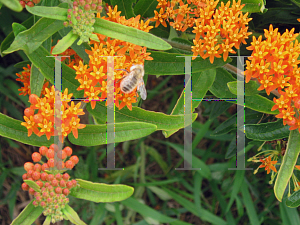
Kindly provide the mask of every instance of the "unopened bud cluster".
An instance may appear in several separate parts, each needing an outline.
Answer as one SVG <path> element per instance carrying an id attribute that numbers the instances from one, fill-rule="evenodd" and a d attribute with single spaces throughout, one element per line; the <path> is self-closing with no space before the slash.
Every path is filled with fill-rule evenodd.
<path id="1" fill-rule="evenodd" d="M 93 26 L 95 22 L 95 13 L 100 13 L 102 10 L 102 0 L 75 0 L 73 3 L 73 7 L 72 9 L 68 9 L 68 16 L 67 14 L 68 21 L 65 21 L 64 24 L 66 26 L 71 26 L 73 29 L 73 33 L 79 35 L 81 43 L 82 42 L 88 42 L 90 37 L 91 37 L 94 30 Z"/>
<path id="2" fill-rule="evenodd" d="M 25 4 L 26 5 L 30 7 L 33 7 L 34 5 L 39 3 L 41 0 L 21 0 L 20 3 L 23 8 L 25 8 Z"/>
<path id="3" fill-rule="evenodd" d="M 58 169 L 53 172 L 48 170 L 54 166 L 62 168 L 62 164 L 67 168 L 73 168 L 75 164 L 77 164 L 79 160 L 77 156 L 72 156 L 72 149 L 69 147 L 65 147 L 62 151 L 58 151 L 58 145 L 52 144 L 49 149 L 45 146 L 40 147 L 39 152 L 41 153 L 36 152 L 32 154 L 32 158 L 34 162 L 42 162 L 42 164 L 38 163 L 34 164 L 30 162 L 26 162 L 24 165 L 24 169 L 28 172 L 22 175 L 23 180 L 30 180 L 35 182 L 39 187 L 39 191 L 36 189 L 34 189 L 24 182 L 22 185 L 22 189 L 30 192 L 28 193 L 34 196 L 33 206 L 40 206 L 44 208 L 43 214 L 46 216 L 51 216 L 51 222 L 54 223 L 57 221 L 63 220 L 63 216 L 61 210 L 70 200 L 65 196 L 68 196 L 72 188 L 77 186 L 77 180 L 70 180 L 69 174 L 65 173 L 61 174 Z M 43 155 L 47 157 L 48 162 L 44 164 L 41 160 Z M 56 160 L 57 162 L 54 161 L 55 152 L 57 154 L 58 158 L 63 160 Z M 70 159 L 64 162 L 68 156 L 71 156 Z"/>

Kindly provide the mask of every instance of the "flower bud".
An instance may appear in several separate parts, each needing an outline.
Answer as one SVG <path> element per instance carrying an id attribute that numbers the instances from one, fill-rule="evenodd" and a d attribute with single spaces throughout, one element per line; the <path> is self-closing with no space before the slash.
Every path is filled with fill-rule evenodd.
<path id="1" fill-rule="evenodd" d="M 24 184 L 23 182 L 21 186 L 24 191 L 28 191 L 29 189 L 29 188 L 28 184 L 24 182 Z"/>
<path id="2" fill-rule="evenodd" d="M 24 111 L 24 115 L 29 118 L 29 117 L 34 115 L 34 110 L 33 109 L 29 107 L 30 108 L 26 108 Z"/>
<path id="3" fill-rule="evenodd" d="M 35 151 L 32 155 L 32 160 L 35 162 L 39 162 L 40 161 L 42 156 L 38 153 L 36 152 Z"/>
<path id="4" fill-rule="evenodd" d="M 54 179 L 54 175 L 53 174 L 49 174 L 47 180 L 48 181 L 52 181 Z"/>
<path id="5" fill-rule="evenodd" d="M 29 170 L 33 170 L 34 168 L 34 164 L 30 162 L 26 162 L 24 165 L 24 169 L 28 172 Z"/>
<path id="6" fill-rule="evenodd" d="M 35 180 L 39 180 L 40 178 L 40 173 L 36 171 L 34 173 L 33 171 L 32 178 Z"/>
<path id="7" fill-rule="evenodd" d="M 46 152 L 46 156 L 48 159 L 53 158 L 54 158 L 55 154 L 54 150 L 52 149 L 48 149 L 47 154 Z"/>
<path id="8" fill-rule="evenodd" d="M 33 170 L 39 172 L 41 172 L 42 168 L 42 165 L 38 164 L 35 164 Z"/>
<path id="9" fill-rule="evenodd" d="M 54 158 L 50 158 L 52 159 L 49 159 L 47 163 L 49 167 L 49 168 L 53 168 L 55 164 Z"/>
<path id="10" fill-rule="evenodd" d="M 48 174 L 44 172 L 44 173 L 41 174 L 41 179 L 42 181 L 46 181 L 48 178 Z"/>
<path id="11" fill-rule="evenodd" d="M 39 180 L 35 182 L 41 189 L 43 186 L 43 182 Z M 38 193 L 38 192 L 37 191 L 37 193 Z"/>
<path id="12" fill-rule="evenodd" d="M 67 173 L 64 173 L 62 177 L 65 181 L 68 181 L 70 177 L 71 176 Z"/>
<path id="13" fill-rule="evenodd" d="M 66 161 L 65 164 L 66 168 L 71 169 L 74 167 L 74 163 L 70 160 Z"/>
<path id="14" fill-rule="evenodd" d="M 45 146 L 41 146 L 39 149 L 40 154 L 43 156 L 45 156 L 48 150 L 49 149 Z"/>
<path id="15" fill-rule="evenodd" d="M 34 94 L 31 94 L 29 97 L 29 101 L 32 105 L 36 105 L 38 102 L 37 98 L 38 100 L 38 96 Z"/>
<path id="16" fill-rule="evenodd" d="M 43 121 L 43 116 L 41 114 L 37 114 L 33 116 L 34 122 L 38 124 L 38 123 L 42 123 Z"/>
<path id="17" fill-rule="evenodd" d="M 70 192 L 69 189 L 65 188 L 64 190 L 63 188 L 63 193 L 65 196 L 69 195 Z"/>
<path id="18" fill-rule="evenodd" d="M 45 162 L 42 166 L 42 171 L 48 170 L 49 168 L 48 164 L 46 163 Z"/>
<path id="19" fill-rule="evenodd" d="M 79 158 L 75 155 L 73 156 L 71 156 L 70 160 L 75 164 L 77 164 L 79 162 Z"/>

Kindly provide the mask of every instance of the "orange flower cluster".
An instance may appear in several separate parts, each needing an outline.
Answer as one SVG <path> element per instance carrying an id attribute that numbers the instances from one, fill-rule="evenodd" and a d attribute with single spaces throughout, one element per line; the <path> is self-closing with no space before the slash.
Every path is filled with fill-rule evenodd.
<path id="1" fill-rule="evenodd" d="M 78 138 L 78 130 L 83 128 L 87 125 L 79 124 L 80 120 L 78 117 L 80 115 L 84 115 L 83 109 L 80 109 L 81 102 L 75 105 L 73 100 L 70 105 L 68 104 L 73 94 L 68 94 L 68 89 L 65 89 L 63 95 L 60 91 L 61 101 L 62 103 L 60 112 L 61 118 L 55 118 L 61 120 L 61 125 L 60 130 L 54 130 L 54 117 L 55 95 L 55 90 L 53 85 L 50 89 L 46 88 L 45 89 L 46 94 L 42 99 L 33 94 L 30 95 L 29 100 L 31 106 L 25 109 L 24 114 L 25 114 L 24 118 L 25 122 L 20 123 L 28 129 L 28 136 L 32 135 L 32 131 L 39 136 L 46 135 L 48 140 L 49 140 L 51 136 L 59 136 L 63 141 L 63 137 L 65 137 L 72 132 L 75 138 Z M 34 110 L 38 110 L 36 114 Z"/>
<path id="2" fill-rule="evenodd" d="M 113 93 L 114 83 L 108 84 L 107 77 L 107 57 L 104 56 L 121 56 L 119 57 L 114 57 L 114 66 L 115 94 L 115 105 L 120 109 L 126 106 L 131 110 L 132 108 L 132 103 L 136 103 L 138 95 L 135 88 L 133 92 L 126 94 L 120 91 L 120 84 L 119 80 L 124 77 L 124 73 L 121 69 L 129 70 L 130 67 L 134 64 L 144 64 L 144 60 L 152 60 L 150 53 L 146 53 L 146 47 L 142 47 L 137 45 L 116 39 L 112 39 L 104 35 L 96 34 L 101 42 L 91 41 L 93 46 L 91 51 L 87 50 L 86 51 L 89 55 L 90 60 L 88 65 L 84 65 L 81 60 L 78 65 L 73 67 L 76 71 L 76 79 L 79 81 L 80 85 L 77 90 L 84 90 L 84 95 L 87 99 L 87 102 L 91 101 L 91 106 L 94 110 L 97 101 L 104 100 L 107 96 L 107 87 L 112 88 L 110 93 Z M 121 11 L 117 12 L 117 5 L 113 10 L 109 7 L 108 17 L 101 17 L 104 19 L 141 30 L 148 32 L 153 27 L 148 25 L 150 21 L 144 22 L 142 19 L 140 22 L 140 16 L 126 20 L 124 16 L 120 16 Z M 106 101 L 106 105 L 110 103 Z"/>
<path id="3" fill-rule="evenodd" d="M 280 96 L 278 99 L 274 98 L 275 105 L 273 106 L 272 110 L 278 109 L 280 113 L 275 117 L 283 119 L 283 124 L 291 126 L 289 130 L 299 129 L 300 133 L 300 120 L 299 116 L 300 102 L 300 68 L 298 68 L 299 61 L 298 59 L 300 51 L 300 46 L 297 40 L 294 39 L 298 36 L 298 33 L 294 34 L 294 27 L 291 31 L 286 30 L 283 34 L 279 33 L 277 27 L 275 30 L 271 24 L 268 30 L 264 29 L 264 35 L 266 39 L 262 42 L 262 36 L 257 38 L 253 37 L 253 41 L 247 49 L 252 50 L 253 52 L 246 62 L 247 65 L 245 73 L 247 83 L 252 78 L 257 78 L 257 79 L 261 85 L 257 90 L 263 90 L 265 89 L 268 95 L 274 90 L 278 90 Z"/>
<path id="4" fill-rule="evenodd" d="M 58 151 L 58 145 L 52 144 L 49 149 L 45 146 L 41 146 L 39 150 L 40 153 L 36 152 L 32 153 L 32 160 L 37 163 L 26 162 L 23 168 L 27 171 L 22 176 L 24 183 L 22 183 L 22 189 L 30 194 L 34 196 L 32 204 L 36 207 L 40 206 L 44 209 L 43 214 L 50 217 L 53 224 L 57 221 L 63 220 L 63 216 L 60 209 L 65 208 L 65 205 L 70 201 L 67 197 L 69 194 L 71 189 L 77 186 L 77 180 L 70 180 L 70 175 L 66 173 L 61 174 L 62 171 L 58 170 L 48 170 L 55 167 L 59 169 L 67 168 L 72 169 L 79 161 L 78 157 L 74 155 L 72 157 L 72 149 L 69 147 L 65 147 L 62 151 Z M 42 156 L 46 157 L 48 161 L 47 163 L 41 162 Z M 55 152 L 60 160 L 54 161 Z M 66 161 L 67 157 L 71 158 Z M 33 182 L 35 183 L 35 187 L 33 186 Z"/>
<path id="5" fill-rule="evenodd" d="M 246 44 L 245 40 L 252 33 L 248 31 L 248 22 L 253 18 L 248 18 L 248 13 L 244 14 L 241 11 L 244 5 L 241 5 L 241 0 L 237 2 L 233 0 L 231 7 L 229 0 L 225 5 L 222 1 L 218 8 L 216 8 L 219 1 L 209 0 L 187 0 L 188 4 L 184 4 L 182 0 L 171 1 L 161 0 L 157 0 L 159 3 L 157 8 L 161 8 L 159 12 L 155 11 L 155 17 L 151 20 L 156 22 L 156 28 L 160 23 L 164 26 L 166 26 L 165 21 L 171 19 L 175 22 L 170 22 L 170 25 L 175 29 L 179 31 L 185 31 L 189 26 L 194 28 L 192 32 L 196 34 L 194 41 L 193 39 L 194 46 L 192 46 L 193 58 L 194 59 L 199 55 L 204 59 L 209 58 L 210 62 L 213 63 L 215 57 L 220 58 L 222 53 L 224 61 L 226 61 L 229 53 L 236 53 L 232 48 L 239 49 L 239 45 L 242 43 Z"/>
<path id="6" fill-rule="evenodd" d="M 28 94 L 29 95 L 31 94 L 30 83 L 31 66 L 28 64 L 27 63 L 27 67 L 23 67 L 23 72 L 22 70 L 21 74 L 17 73 L 16 74 L 19 78 L 15 79 L 18 81 L 21 81 L 23 83 L 24 87 L 21 87 L 21 88 L 17 90 L 20 91 L 19 95 L 24 95 L 24 96 Z M 49 83 L 47 82 L 45 82 L 43 86 L 41 95 L 45 94 L 45 88 L 48 87 Z"/>
<path id="7" fill-rule="evenodd" d="M 272 161 L 272 160 L 271 156 L 269 156 L 263 159 L 259 159 L 261 160 L 259 161 L 263 163 L 258 167 L 261 168 L 265 168 L 265 169 L 267 172 L 268 175 L 270 172 L 270 170 L 272 170 L 276 173 L 277 171 L 274 165 L 276 165 L 277 161 Z"/>

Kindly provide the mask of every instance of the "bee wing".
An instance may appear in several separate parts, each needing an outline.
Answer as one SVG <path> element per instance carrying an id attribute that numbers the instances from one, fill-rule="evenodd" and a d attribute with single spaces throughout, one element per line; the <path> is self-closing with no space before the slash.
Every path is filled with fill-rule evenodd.
<path id="1" fill-rule="evenodd" d="M 137 90 L 139 91 L 140 95 L 143 100 L 146 100 L 147 96 L 147 94 L 144 82 L 142 78 L 141 78 L 139 82 L 139 84 Z"/>

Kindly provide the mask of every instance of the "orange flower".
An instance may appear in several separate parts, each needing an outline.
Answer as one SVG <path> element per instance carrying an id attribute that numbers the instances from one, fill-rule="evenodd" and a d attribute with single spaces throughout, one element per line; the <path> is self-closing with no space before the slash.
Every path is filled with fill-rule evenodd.
<path id="1" fill-rule="evenodd" d="M 211 63 L 213 63 L 215 57 L 219 58 L 223 53 L 223 60 L 226 61 L 228 57 L 229 53 L 236 53 L 232 48 L 239 49 L 239 45 L 242 43 L 246 44 L 245 40 L 251 34 L 248 30 L 248 22 L 252 19 L 248 17 L 248 13 L 244 14 L 241 11 L 244 5 L 241 5 L 241 1 L 233 1 L 230 7 L 230 0 L 225 5 L 222 1 L 218 9 L 217 6 L 219 1 L 211 0 L 188 0 L 187 2 L 180 0 L 166 2 L 161 0 L 156 0 L 159 2 L 156 8 L 160 8 L 159 12 L 155 10 L 155 15 L 152 21 L 156 21 L 155 28 L 160 24 L 166 26 L 165 21 L 174 20 L 169 24 L 176 30 L 183 32 L 189 27 L 193 27 L 193 33 L 195 33 L 194 46 L 192 46 L 193 58 L 194 59 L 199 55 L 204 58 L 209 58 Z"/>
<path id="2" fill-rule="evenodd" d="M 277 172 L 277 171 L 274 165 L 278 162 L 276 161 L 272 161 L 271 156 L 270 156 L 264 159 L 260 159 L 260 160 L 262 163 L 259 167 L 259 168 L 263 168 L 265 167 L 266 172 L 267 170 L 267 174 L 269 174 L 271 169 L 272 170 L 275 172 Z"/>
<path id="3" fill-rule="evenodd" d="M 275 105 L 271 108 L 273 110 L 279 109 L 279 114 L 275 117 L 279 118 L 283 118 L 283 124 L 291 125 L 290 130 L 300 128 L 299 118 L 300 112 L 298 106 L 298 96 L 300 96 L 299 88 L 300 86 L 300 72 L 298 68 L 300 61 L 298 59 L 300 52 L 300 46 L 298 41 L 293 42 L 298 34 L 294 34 L 294 29 L 288 30 L 282 34 L 279 33 L 277 27 L 275 30 L 271 24 L 268 30 L 264 29 L 264 35 L 266 39 L 262 41 L 262 36 L 257 38 L 253 37 L 253 41 L 247 49 L 253 51 L 251 55 L 246 62 L 247 65 L 245 73 L 247 83 L 252 78 L 257 78 L 261 85 L 258 90 L 262 90 L 265 89 L 268 95 L 274 90 L 278 91 L 280 95 L 279 99 L 274 98 Z"/>
<path id="4" fill-rule="evenodd" d="M 134 64 L 144 64 L 144 60 L 152 60 L 149 53 L 146 52 L 147 48 L 123 41 L 104 36 L 104 35 L 97 34 L 99 41 L 91 41 L 92 46 L 91 49 L 86 51 L 90 59 L 89 64 L 84 65 L 82 61 L 77 65 L 73 66 L 77 74 L 76 79 L 79 81 L 80 85 L 77 90 L 84 90 L 84 95 L 91 104 L 92 109 L 94 109 L 97 101 L 105 100 L 108 94 L 107 89 L 109 89 L 109 93 L 115 93 L 115 101 L 115 105 L 120 109 L 126 105 L 131 111 L 132 107 L 132 103 L 136 102 L 136 90 L 127 95 L 119 90 L 120 80 L 127 75 L 123 70 L 129 71 L 131 66 Z M 149 20 L 146 22 L 140 20 L 140 16 L 134 17 L 126 20 L 124 16 L 120 16 L 120 12 L 117 11 L 117 5 L 113 10 L 109 7 L 107 15 L 109 16 L 101 18 L 148 32 L 153 27 L 149 25 Z M 118 57 L 114 57 L 114 71 L 108 71 L 107 64 L 107 56 L 117 56 Z M 108 74 L 113 74 L 113 77 L 115 84 L 113 82 L 108 84 Z M 114 98 L 109 98 L 112 102 Z M 106 105 L 111 103 L 106 101 Z"/>

